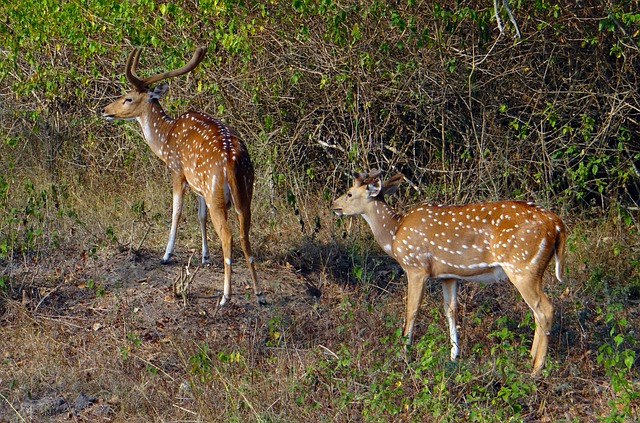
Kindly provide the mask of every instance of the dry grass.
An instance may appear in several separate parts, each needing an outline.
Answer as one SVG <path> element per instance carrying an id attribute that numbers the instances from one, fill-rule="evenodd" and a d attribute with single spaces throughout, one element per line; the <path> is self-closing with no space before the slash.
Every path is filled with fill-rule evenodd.
<path id="1" fill-rule="evenodd" d="M 1 262 L 9 284 L 0 301 L 3 343 L 0 371 L 0 420 L 7 421 L 359 421 L 363 420 L 428 421 L 591 421 L 607 415 L 638 390 L 637 365 L 623 374 L 631 390 L 616 390 L 610 367 L 597 361 L 600 346 L 612 343 L 611 331 L 631 336 L 639 331 L 637 232 L 621 223 L 595 226 L 590 222 L 572 222 L 566 282 L 548 286 L 558 312 L 544 378 L 531 380 L 528 353 L 532 332 L 529 310 L 510 284 L 481 287 L 465 283 L 460 292 L 461 361 L 449 364 L 446 322 L 441 313 L 441 292 L 437 283 L 430 283 L 416 330 L 420 339 L 406 362 L 398 334 L 404 311 L 404 279 L 397 266 L 374 246 L 362 221 L 348 219 L 338 228 L 323 202 L 299 205 L 319 216 L 321 224 L 317 231 L 301 231 L 300 218 L 307 225 L 316 218 L 301 214 L 289 203 L 257 200 L 253 235 L 269 305 L 259 308 L 251 297 L 245 263 L 236 260 L 233 304 L 225 309 L 215 306 L 222 286 L 222 271 L 215 236 L 210 241 L 215 264 L 196 273 L 187 308 L 172 293 L 172 284 L 193 250 L 200 248 L 193 201 L 185 211 L 174 265 L 159 265 L 167 230 L 169 191 L 164 183 L 127 186 L 117 201 L 105 190 L 72 189 L 63 208 L 85 211 L 77 219 L 48 216 L 63 235 L 57 249 L 41 239 L 39 253 L 29 256 L 16 253 L 14 260 Z M 140 220 L 129 204 L 143 200 L 156 219 Z M 637 351 L 637 344 L 626 338 L 617 351 Z M 637 406 L 632 403 L 623 422 L 638 416 Z M 356 265 L 364 270 L 360 280 L 351 271 Z M 269 208 L 279 217 L 276 225 L 269 219 Z M 104 234 L 111 225 L 116 242 Z M 94 401 L 87 404 L 77 399 L 82 394 Z"/>

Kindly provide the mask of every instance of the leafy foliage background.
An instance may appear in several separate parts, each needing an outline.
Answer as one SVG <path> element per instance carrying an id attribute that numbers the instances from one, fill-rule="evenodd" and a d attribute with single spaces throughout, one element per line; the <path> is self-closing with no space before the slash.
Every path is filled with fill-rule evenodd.
<path id="1" fill-rule="evenodd" d="M 515 197 L 586 209 L 614 204 L 637 207 L 639 189 L 638 2 L 560 2 L 541 0 L 511 4 L 523 35 L 517 40 L 507 19 L 505 35 L 497 31 L 491 2 L 294 1 L 290 2 L 218 1 L 181 2 L 82 0 L 63 2 L 39 0 L 4 3 L 0 27 L 2 162 L 46 168 L 52 175 L 114 174 L 118 179 L 137 178 L 140 173 L 159 172 L 135 133 L 115 130 L 97 116 L 101 107 L 125 88 L 123 65 L 133 45 L 146 47 L 140 71 L 154 72 L 181 65 L 197 45 L 208 45 L 209 53 L 197 71 L 181 82 L 173 81 L 166 107 L 175 113 L 197 108 L 218 116 L 237 127 L 251 147 L 255 162 L 275 189 L 298 196 L 313 195 L 346 183 L 347 171 L 379 167 L 388 172 L 403 171 L 411 182 L 409 193 L 436 202 Z"/>

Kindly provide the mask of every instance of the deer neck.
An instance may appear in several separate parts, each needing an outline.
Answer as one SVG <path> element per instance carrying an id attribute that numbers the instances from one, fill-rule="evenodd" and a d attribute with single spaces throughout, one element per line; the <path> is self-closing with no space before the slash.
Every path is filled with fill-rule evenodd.
<path id="1" fill-rule="evenodd" d="M 388 254 L 393 256 L 393 249 L 392 247 L 399 224 L 400 216 L 393 211 L 384 201 L 372 201 L 368 211 L 362 215 L 369 225 L 377 242 Z"/>
<path id="2" fill-rule="evenodd" d="M 166 147 L 168 136 L 174 124 L 175 120 L 170 117 L 166 114 L 157 100 L 153 98 L 150 102 L 147 112 L 136 118 L 141 126 L 145 139 L 147 143 L 156 156 L 166 162 L 167 154 L 167 149 Z"/>

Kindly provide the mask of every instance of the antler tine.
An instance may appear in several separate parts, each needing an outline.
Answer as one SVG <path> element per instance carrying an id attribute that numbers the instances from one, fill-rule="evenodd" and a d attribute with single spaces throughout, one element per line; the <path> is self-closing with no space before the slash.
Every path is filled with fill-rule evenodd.
<path id="1" fill-rule="evenodd" d="M 134 75 L 137 77 L 137 73 L 136 72 L 139 62 L 140 55 L 142 50 L 142 48 L 136 48 L 135 51 L 134 60 L 131 68 Z"/>
<path id="2" fill-rule="evenodd" d="M 182 75 L 187 73 L 194 69 L 202 60 L 206 52 L 206 47 L 203 46 L 197 49 L 196 49 L 190 61 L 181 68 L 148 77 L 142 81 L 146 87 L 153 83 L 169 78 Z"/>
<path id="3" fill-rule="evenodd" d="M 143 91 L 146 89 L 146 85 L 144 81 L 139 78 L 136 74 L 136 70 L 139 60 L 141 49 L 136 47 L 131 53 L 127 61 L 125 72 L 127 80 L 139 91 Z"/>

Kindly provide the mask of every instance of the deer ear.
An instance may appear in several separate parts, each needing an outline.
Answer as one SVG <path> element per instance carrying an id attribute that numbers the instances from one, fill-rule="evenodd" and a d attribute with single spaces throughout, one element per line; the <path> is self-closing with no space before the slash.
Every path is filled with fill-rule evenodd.
<path id="1" fill-rule="evenodd" d="M 375 179 L 380 177 L 383 173 L 383 171 L 378 169 L 372 169 L 367 176 L 372 179 Z"/>
<path id="2" fill-rule="evenodd" d="M 376 178 L 374 181 L 370 182 L 367 186 L 367 192 L 370 198 L 375 198 L 375 197 L 379 196 L 382 191 L 382 183 L 380 179 Z"/>
<path id="3" fill-rule="evenodd" d="M 364 180 L 368 175 L 369 174 L 365 173 L 353 172 L 352 175 L 354 179 L 354 186 L 360 186 Z"/>
<path id="4" fill-rule="evenodd" d="M 168 84 L 165 82 L 163 82 L 150 89 L 149 88 L 148 94 L 149 92 L 150 99 L 158 99 L 168 91 Z"/>
<path id="5" fill-rule="evenodd" d="M 389 195 L 395 193 L 399 187 L 400 183 L 403 181 L 404 177 L 403 173 L 398 173 L 385 182 L 382 187 L 382 195 Z"/>

